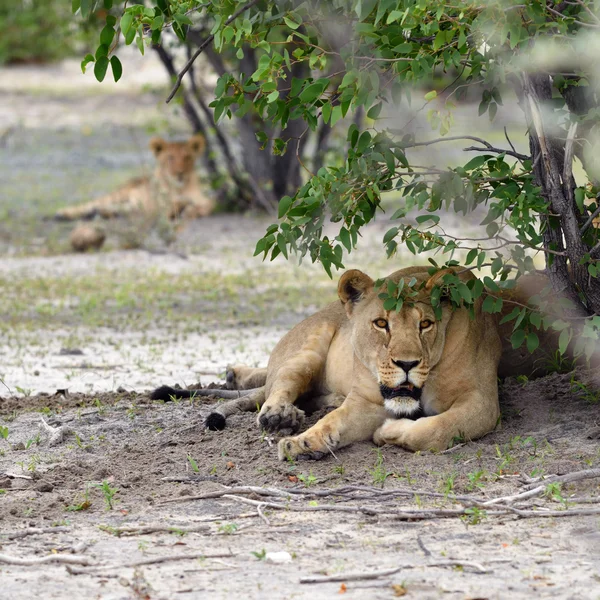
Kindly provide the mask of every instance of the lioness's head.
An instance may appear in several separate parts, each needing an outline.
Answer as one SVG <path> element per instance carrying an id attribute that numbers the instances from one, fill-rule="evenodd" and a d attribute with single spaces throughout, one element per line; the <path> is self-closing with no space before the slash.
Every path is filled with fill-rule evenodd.
<path id="1" fill-rule="evenodd" d="M 198 134 L 191 137 L 189 140 L 181 142 L 168 142 L 161 138 L 155 137 L 150 140 L 150 147 L 158 161 L 160 174 L 167 177 L 174 182 L 180 185 L 184 185 L 188 182 L 193 171 L 196 158 L 201 155 L 205 147 L 205 141 L 202 135 Z"/>
<path id="2" fill-rule="evenodd" d="M 418 282 L 413 288 L 419 293 L 403 305 L 399 312 L 385 310 L 379 294 L 385 287 L 379 290 L 374 289 L 374 282 L 369 276 L 358 270 L 351 270 L 342 275 L 338 287 L 338 294 L 353 325 L 352 342 L 356 356 L 377 380 L 386 409 L 398 416 L 408 417 L 416 415 L 421 410 L 420 400 L 423 389 L 431 371 L 440 360 L 444 349 L 446 330 L 452 315 L 452 308 L 442 301 L 442 319 L 437 321 L 431 302 L 431 292 L 436 282 L 445 272 L 430 276 L 425 266 L 420 270 L 412 268 L 396 272 L 388 278 L 397 283 L 403 277 L 407 282 L 414 277 Z"/>

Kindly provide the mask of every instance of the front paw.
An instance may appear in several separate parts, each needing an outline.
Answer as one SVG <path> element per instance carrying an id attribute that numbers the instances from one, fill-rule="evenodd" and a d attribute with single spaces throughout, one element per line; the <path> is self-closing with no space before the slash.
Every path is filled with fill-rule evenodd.
<path id="1" fill-rule="evenodd" d="M 304 422 L 305 413 L 297 408 L 292 404 L 288 404 L 269 406 L 265 403 L 258 417 L 258 423 L 260 427 L 267 431 L 272 432 L 279 430 L 284 430 L 288 433 L 292 433 L 298 431 Z"/>
<path id="2" fill-rule="evenodd" d="M 376 445 L 381 446 L 387 444 L 402 446 L 409 429 L 414 423 L 414 421 L 407 419 L 387 419 L 375 432 L 373 436 L 373 440 Z"/>
<path id="3" fill-rule="evenodd" d="M 278 445 L 278 457 L 280 461 L 287 460 L 319 460 L 331 453 L 339 444 L 339 436 L 326 433 L 316 433 L 310 434 L 310 431 L 304 434 L 291 438 L 283 438 Z"/>

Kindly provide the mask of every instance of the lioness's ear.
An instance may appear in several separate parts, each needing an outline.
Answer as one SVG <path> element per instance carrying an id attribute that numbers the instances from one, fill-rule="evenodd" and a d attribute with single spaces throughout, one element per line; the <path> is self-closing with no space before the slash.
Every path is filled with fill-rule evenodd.
<path id="1" fill-rule="evenodd" d="M 472 272 L 461 269 L 461 267 L 456 267 L 454 268 L 449 268 L 443 269 L 437 272 L 429 278 L 425 284 L 425 290 L 430 292 L 435 285 L 447 274 L 453 274 L 457 275 L 461 281 L 465 282 L 471 279 L 477 279 Z"/>
<path id="2" fill-rule="evenodd" d="M 200 134 L 196 134 L 189 139 L 188 144 L 190 148 L 195 154 L 200 155 L 204 151 L 205 147 L 205 141 L 204 137 Z"/>
<path id="3" fill-rule="evenodd" d="M 154 137 L 149 141 L 149 146 L 153 153 L 157 156 L 165 149 L 166 143 L 162 138 Z"/>
<path id="4" fill-rule="evenodd" d="M 365 294 L 373 288 L 374 282 L 369 276 L 359 270 L 354 269 L 346 272 L 341 276 L 338 285 L 338 295 L 341 301 L 346 307 L 347 312 L 350 313 L 353 305 L 360 301 Z"/>

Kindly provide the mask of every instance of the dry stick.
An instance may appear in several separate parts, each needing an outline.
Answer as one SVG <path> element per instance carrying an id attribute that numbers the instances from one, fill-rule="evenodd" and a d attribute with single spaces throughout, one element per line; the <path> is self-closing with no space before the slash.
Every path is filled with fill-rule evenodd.
<path id="1" fill-rule="evenodd" d="M 309 506 L 298 506 L 279 504 L 271 502 L 262 502 L 243 497 L 227 494 L 222 497 L 239 502 L 263 507 L 296 512 L 330 512 L 363 513 L 369 515 L 388 515 L 400 518 L 414 520 L 423 520 L 437 518 L 443 518 L 459 516 L 466 514 L 464 509 L 422 509 L 414 510 L 392 509 L 382 509 L 364 506 L 347 506 L 331 505 Z M 487 514 L 505 514 L 509 511 L 507 507 L 501 507 L 505 510 Z M 516 511 L 516 509 L 510 509 L 510 512 Z"/>
<path id="2" fill-rule="evenodd" d="M 144 566 L 168 562 L 183 560 L 205 559 L 216 558 L 224 558 L 237 556 L 233 553 L 222 554 L 224 553 L 215 554 L 195 553 L 190 554 L 180 554 L 169 556 L 158 557 L 150 558 L 132 562 L 120 564 L 104 564 L 92 565 L 88 567 L 66 567 L 70 574 L 83 574 L 107 569 L 112 570 L 123 568 L 135 568 L 140 566 Z"/>
<path id="3" fill-rule="evenodd" d="M 72 531 L 70 527 L 62 526 L 56 526 L 58 527 L 38 528 L 29 528 L 18 531 L 16 531 L 5 534 L 7 539 L 11 540 L 20 539 L 32 535 L 51 533 L 59 533 Z"/>
<path id="4" fill-rule="evenodd" d="M 101 527 L 101 530 L 119 537 L 124 536 L 144 535 L 152 533 L 173 533 L 178 534 L 191 533 L 206 532 L 210 530 L 210 526 L 205 524 L 200 525 L 184 527 L 156 525 L 152 525 L 137 527 L 129 527 L 125 526 L 112 528 L 108 527 Z"/>
<path id="5" fill-rule="evenodd" d="M 70 554 L 55 554 L 42 557 L 28 558 L 15 557 L 4 554 L 0 554 L 0 563 L 22 566 L 34 566 L 47 563 L 56 563 L 73 564 L 90 565 L 94 563 L 89 557 Z"/>
<path id="6" fill-rule="evenodd" d="M 199 500 L 223 497 L 228 494 L 257 494 L 265 496 L 271 496 L 289 498 L 289 493 L 273 488 L 263 488 L 255 486 L 241 486 L 243 487 L 228 488 L 218 491 L 212 492 L 208 492 L 204 494 L 193 496 L 186 496 L 169 499 L 157 504 L 161 505 L 176 502 L 184 502 L 192 500 Z"/>
<path id="7" fill-rule="evenodd" d="M 561 475 L 551 476 L 544 480 L 543 481 L 544 486 L 550 483 L 560 482 L 561 483 L 569 483 L 585 479 L 600 477 L 600 468 L 593 469 L 589 469 Z M 525 489 L 531 489 L 540 485 L 540 482 L 534 482 L 525 486 Z"/>
<path id="8" fill-rule="evenodd" d="M 375 579 L 392 575 L 397 573 L 404 569 L 410 569 L 423 567 L 427 568 L 436 567 L 453 567 L 460 566 L 473 568 L 477 573 L 482 574 L 491 572 L 479 563 L 467 561 L 449 560 L 420 564 L 405 564 L 395 568 L 365 572 L 358 572 L 334 575 L 332 576 L 320 576 L 304 577 L 300 579 L 300 583 L 305 584 L 336 582 L 343 582 L 365 580 Z"/>
<path id="9" fill-rule="evenodd" d="M 259 517 L 264 521 L 266 525 L 270 527 L 271 525 L 270 521 L 262 511 L 262 507 L 263 506 L 259 505 L 257 507 L 257 512 Z"/>
<path id="10" fill-rule="evenodd" d="M 187 62 L 177 77 L 174 86 L 166 100 L 166 104 L 170 102 L 176 93 L 180 86 L 184 76 L 198 57 L 213 40 L 214 40 L 215 34 L 211 34 L 198 48 L 196 51 Z M 229 17 L 225 22 L 224 27 L 228 25 L 243 13 L 258 3 L 259 0 L 252 0 L 247 4 L 240 8 Z"/>

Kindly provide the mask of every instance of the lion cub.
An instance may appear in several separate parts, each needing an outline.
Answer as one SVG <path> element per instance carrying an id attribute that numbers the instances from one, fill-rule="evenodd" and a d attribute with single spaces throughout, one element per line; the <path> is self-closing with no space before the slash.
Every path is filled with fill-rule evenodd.
<path id="1" fill-rule="evenodd" d="M 215 207 L 215 201 L 203 193 L 194 167 L 196 159 L 204 152 L 205 142 L 203 136 L 198 134 L 186 141 L 178 142 L 169 142 L 157 137 L 151 139 L 149 144 L 157 162 L 154 175 L 133 178 L 116 191 L 86 203 L 62 209 L 54 215 L 57 220 L 91 219 L 96 215 L 107 218 L 134 214 L 151 215 L 163 214 L 171 220 L 179 218 L 188 219 L 207 216 L 212 213 Z"/>

